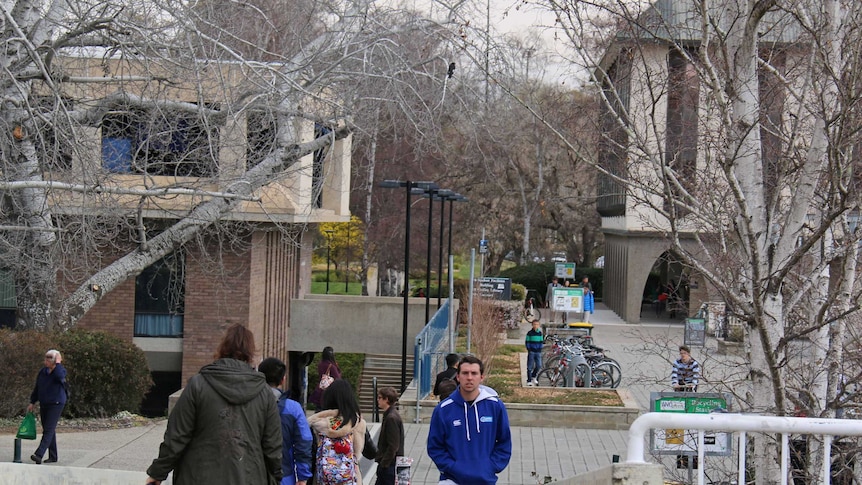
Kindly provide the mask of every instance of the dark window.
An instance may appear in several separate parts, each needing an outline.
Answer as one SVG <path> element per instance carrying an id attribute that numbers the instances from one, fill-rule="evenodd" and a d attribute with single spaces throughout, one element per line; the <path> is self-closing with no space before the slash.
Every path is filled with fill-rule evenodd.
<path id="1" fill-rule="evenodd" d="M 681 188 L 669 181 L 669 191 L 665 200 L 665 210 L 671 210 L 670 201 L 682 201 L 684 191 L 690 193 L 694 190 L 696 181 L 697 146 L 698 140 L 698 111 L 700 82 L 694 65 L 691 60 L 695 54 L 692 50 L 683 52 L 673 48 L 669 54 L 666 150 L 665 161 L 667 167 L 673 171 Z M 686 212 L 676 205 L 676 215 L 681 216 Z"/>
<path id="2" fill-rule="evenodd" d="M 7 270 L 0 270 L 0 328 L 15 328 L 16 324 L 17 294 L 14 279 L 11 272 Z"/>
<path id="3" fill-rule="evenodd" d="M 46 170 L 65 170 L 71 168 L 72 162 L 72 150 L 73 144 L 69 137 L 71 130 L 65 122 L 64 111 L 72 108 L 73 103 L 70 99 L 43 96 L 32 99 L 32 107 L 37 114 L 35 118 L 37 132 L 34 137 L 36 151 Z"/>
<path id="4" fill-rule="evenodd" d="M 780 161 L 783 148 L 782 143 L 782 115 L 784 108 L 786 94 L 783 82 L 775 72 L 765 69 L 759 69 L 758 74 L 759 79 L 760 113 L 760 129 L 764 183 L 767 195 L 770 199 L 777 196 L 776 191 L 779 176 L 783 171 Z M 784 71 L 786 57 L 783 52 L 776 51 L 771 53 L 765 53 L 769 62 L 780 73 Z"/>
<path id="5" fill-rule="evenodd" d="M 330 146 L 326 146 L 314 152 L 313 157 L 312 188 L 312 199 L 314 207 L 321 208 L 323 201 L 322 195 L 324 178 L 325 178 L 324 162 L 330 150 Z M 314 136 L 315 140 L 331 133 L 331 129 L 319 123 L 315 123 Z"/>
<path id="6" fill-rule="evenodd" d="M 217 166 L 219 141 L 218 128 L 209 124 L 202 118 L 189 113 L 129 108 L 106 113 L 102 122 L 102 154 L 103 166 L 110 171 L 122 173 L 146 173 L 152 175 L 210 177 L 215 175 Z"/>
<path id="7" fill-rule="evenodd" d="M 176 252 L 160 260 L 144 270 L 136 279 L 135 310 L 135 336 L 144 337 L 183 337 L 183 323 L 185 288 L 185 259 L 182 252 Z"/>
<path id="8" fill-rule="evenodd" d="M 600 122 L 602 135 L 599 140 L 598 155 L 600 166 L 614 176 L 602 173 L 598 174 L 597 203 L 597 211 L 604 217 L 618 216 L 625 214 L 625 187 L 622 181 L 613 176 L 626 180 L 626 166 L 628 138 L 625 127 L 628 123 L 627 113 L 629 108 L 631 83 L 631 51 L 623 50 L 607 73 L 607 77 L 603 83 L 603 91 L 606 101 L 601 104 Z"/>
<path id="9" fill-rule="evenodd" d="M 256 166 L 264 159 L 275 151 L 276 147 L 276 137 L 277 133 L 275 115 L 270 112 L 255 111 L 257 112 L 250 112 L 247 117 L 247 162 L 248 168 Z"/>

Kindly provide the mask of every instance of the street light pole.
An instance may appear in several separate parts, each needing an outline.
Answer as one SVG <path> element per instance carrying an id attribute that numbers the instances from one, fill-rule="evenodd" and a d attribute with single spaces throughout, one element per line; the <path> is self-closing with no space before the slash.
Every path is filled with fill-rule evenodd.
<path id="1" fill-rule="evenodd" d="M 403 309 L 401 371 L 402 376 L 400 393 L 403 393 L 406 389 L 407 385 L 406 381 L 407 375 L 406 365 L 407 359 L 408 310 L 409 300 L 409 260 L 410 248 L 411 196 L 412 188 L 421 188 L 426 189 L 437 186 L 432 182 L 419 182 L 392 180 L 385 180 L 380 183 L 380 187 L 387 188 L 398 188 L 402 187 L 406 188 L 405 214 L 405 241 L 404 272 Z"/>
<path id="2" fill-rule="evenodd" d="M 443 246 L 444 236 L 445 202 L 449 196 L 454 193 L 450 190 L 442 190 L 436 195 L 440 201 L 440 225 L 439 232 L 438 255 L 438 289 L 437 308 L 441 308 L 442 292 L 442 278 Z"/>
<path id="3" fill-rule="evenodd" d="M 326 230 L 324 231 L 327 235 L 327 261 L 326 284 L 326 294 L 329 294 L 330 272 L 330 262 L 331 240 L 331 236 L 334 230 Z"/>
<path id="4" fill-rule="evenodd" d="M 345 252 L 345 256 L 346 260 L 345 265 L 345 294 L 348 294 L 349 290 L 349 285 L 348 287 L 349 279 L 349 263 L 350 241 L 350 222 L 348 222 L 347 227 L 347 236 Z"/>

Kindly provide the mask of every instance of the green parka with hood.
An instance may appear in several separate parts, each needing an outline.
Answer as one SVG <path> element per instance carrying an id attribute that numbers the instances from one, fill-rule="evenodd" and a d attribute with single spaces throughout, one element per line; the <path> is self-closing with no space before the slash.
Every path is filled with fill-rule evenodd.
<path id="1" fill-rule="evenodd" d="M 202 484 L 258 485 L 278 483 L 281 478 L 282 440 L 280 419 L 275 401 L 263 375 L 244 362 L 234 359 L 224 358 L 202 368 L 199 374 L 191 378 L 170 415 L 158 457 L 147 470 L 149 477 L 164 481 L 170 471 L 174 471 L 173 483 L 177 485 Z"/>

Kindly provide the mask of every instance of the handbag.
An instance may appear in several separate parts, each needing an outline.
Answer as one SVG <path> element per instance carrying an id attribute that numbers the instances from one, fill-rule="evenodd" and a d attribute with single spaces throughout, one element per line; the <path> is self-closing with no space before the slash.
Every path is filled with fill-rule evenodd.
<path id="1" fill-rule="evenodd" d="M 36 418 L 34 412 L 28 412 L 25 416 L 19 428 L 17 433 L 16 438 L 21 439 L 35 440 L 37 435 L 36 424 Z"/>
<path id="2" fill-rule="evenodd" d="M 326 373 L 320 376 L 319 389 L 324 390 L 328 388 L 332 383 L 335 379 L 330 375 L 331 364 L 327 369 Z"/>

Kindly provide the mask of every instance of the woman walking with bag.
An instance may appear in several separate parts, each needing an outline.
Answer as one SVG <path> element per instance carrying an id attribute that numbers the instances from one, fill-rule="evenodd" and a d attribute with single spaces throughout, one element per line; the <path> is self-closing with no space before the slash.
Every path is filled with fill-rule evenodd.
<path id="1" fill-rule="evenodd" d="M 315 410 L 320 412 L 321 408 L 322 398 L 324 392 L 334 380 L 341 379 L 341 372 L 334 355 L 334 349 L 330 346 L 326 346 L 322 352 L 322 356 L 317 368 L 320 379 L 317 387 L 308 400 L 315 405 Z"/>
<path id="2" fill-rule="evenodd" d="M 323 393 L 322 406 L 323 410 L 309 417 L 308 422 L 312 432 L 316 437 L 316 448 L 314 452 L 315 472 L 314 485 L 329 485 L 342 484 L 363 485 L 359 462 L 365 448 L 366 434 L 366 423 L 360 414 L 360 409 L 351 385 L 343 379 L 337 379 Z"/>

